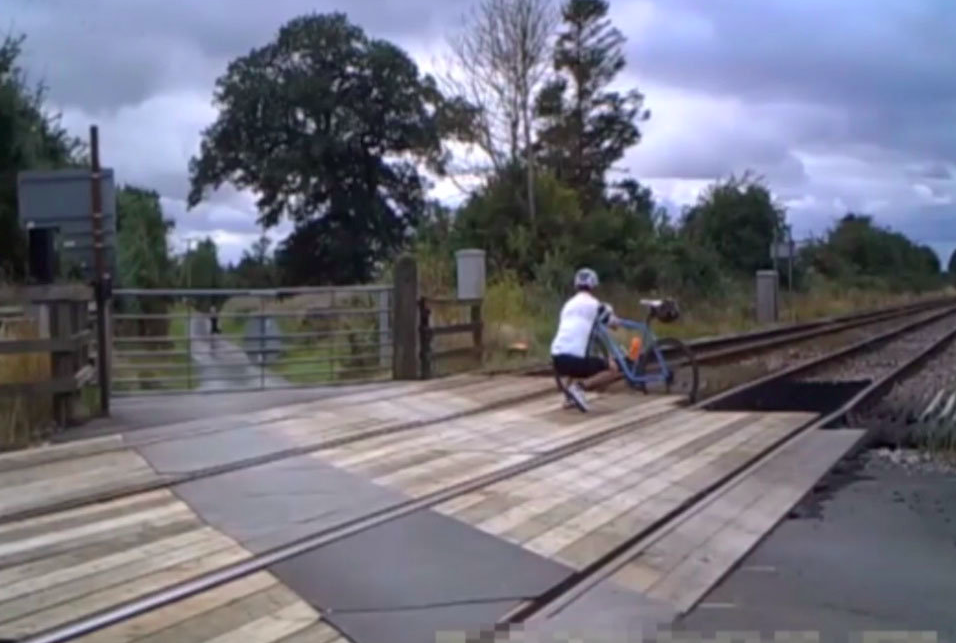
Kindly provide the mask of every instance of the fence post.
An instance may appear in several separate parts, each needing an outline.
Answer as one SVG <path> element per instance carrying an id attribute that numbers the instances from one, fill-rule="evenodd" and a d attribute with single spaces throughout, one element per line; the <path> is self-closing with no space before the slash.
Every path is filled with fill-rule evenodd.
<path id="1" fill-rule="evenodd" d="M 418 379 L 417 349 L 418 285 L 417 264 L 413 256 L 403 255 L 397 260 L 394 271 L 394 298 L 393 353 L 393 378 L 397 380 L 411 380 Z"/>
<path id="2" fill-rule="evenodd" d="M 74 333 L 73 324 L 73 302 L 68 300 L 52 300 L 47 303 L 50 316 L 50 338 L 65 340 L 71 339 Z M 50 352 L 51 358 L 51 373 L 53 381 L 68 380 L 75 375 L 77 368 L 75 361 L 75 353 L 61 350 L 55 350 Z M 74 418 L 73 407 L 75 403 L 75 393 L 59 392 L 52 395 L 54 419 L 61 428 L 65 428 L 71 424 Z"/>
<path id="3" fill-rule="evenodd" d="M 476 325 L 473 331 L 473 341 L 480 364 L 483 364 L 484 353 L 483 346 L 482 303 L 478 303 L 471 306 L 471 323 Z"/>
<path id="4" fill-rule="evenodd" d="M 759 270 L 756 274 L 756 321 L 761 324 L 774 323 L 778 321 L 778 275 L 776 271 L 770 270 Z"/>
<path id="5" fill-rule="evenodd" d="M 388 349 L 389 323 L 389 306 L 390 290 L 380 290 L 377 295 L 379 312 L 378 331 L 378 341 L 380 357 L 380 367 L 384 369 L 388 367 L 389 359 Z"/>
<path id="6" fill-rule="evenodd" d="M 432 334 L 430 324 L 430 310 L 426 298 L 421 297 L 418 304 L 419 332 L 420 353 L 419 354 L 421 379 L 426 380 L 432 378 L 432 363 L 431 348 Z"/>

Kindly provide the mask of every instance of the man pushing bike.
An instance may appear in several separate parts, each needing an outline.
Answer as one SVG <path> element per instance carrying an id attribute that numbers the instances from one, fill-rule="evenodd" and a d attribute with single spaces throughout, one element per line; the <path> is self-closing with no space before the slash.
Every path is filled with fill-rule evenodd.
<path id="1" fill-rule="evenodd" d="M 574 285 L 576 292 L 562 307 L 557 331 L 551 345 L 552 363 L 559 383 L 572 404 L 585 411 L 589 408 L 582 389 L 576 380 L 586 379 L 606 370 L 618 370 L 614 360 L 588 355 L 588 350 L 595 324 L 599 321 L 614 329 L 617 325 L 617 319 L 611 306 L 598 300 L 593 293 L 599 283 L 598 275 L 591 268 L 582 268 L 574 275 Z M 572 382 L 565 387 L 560 378 L 569 378 Z"/>

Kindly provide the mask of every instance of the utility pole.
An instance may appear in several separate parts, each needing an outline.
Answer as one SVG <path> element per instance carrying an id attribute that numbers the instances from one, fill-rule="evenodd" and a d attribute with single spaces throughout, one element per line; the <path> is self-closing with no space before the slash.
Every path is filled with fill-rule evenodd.
<path id="1" fill-rule="evenodd" d="M 94 281 L 94 288 L 96 303 L 97 329 L 97 360 L 101 410 L 104 415 L 108 416 L 110 411 L 110 386 L 107 359 L 108 352 L 107 347 L 106 318 L 107 290 L 110 277 L 106 272 L 104 252 L 102 187 L 99 151 L 98 129 L 96 125 L 90 125 L 91 176 L 91 209 L 95 272 Z"/>

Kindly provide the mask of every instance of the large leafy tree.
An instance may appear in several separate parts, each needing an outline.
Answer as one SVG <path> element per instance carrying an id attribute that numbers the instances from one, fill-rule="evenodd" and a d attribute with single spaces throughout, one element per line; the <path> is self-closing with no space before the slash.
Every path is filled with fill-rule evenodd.
<path id="1" fill-rule="evenodd" d="M 607 0 L 569 0 L 562 8 L 563 28 L 558 36 L 554 54 L 555 77 L 543 88 L 537 99 L 536 112 L 543 122 L 539 143 L 542 160 L 561 181 L 578 191 L 586 207 L 597 202 L 603 193 L 606 173 L 624 154 L 627 149 L 640 141 L 640 133 L 637 123 L 648 118 L 649 114 L 643 107 L 643 95 L 634 88 L 624 93 L 607 89 L 626 65 L 622 48 L 625 38 L 611 23 L 607 16 L 609 7 Z"/>
<path id="2" fill-rule="evenodd" d="M 954 250 L 949 259 L 948 264 L 948 271 L 950 275 L 956 277 L 956 250 Z"/>
<path id="3" fill-rule="evenodd" d="M 684 213 L 682 232 L 692 241 L 713 250 L 725 266 L 738 273 L 751 274 L 756 270 L 768 267 L 770 262 L 770 249 L 774 239 L 779 238 L 784 228 L 785 211 L 774 200 L 768 188 L 749 174 L 717 182 L 711 186 L 701 195 L 696 203 Z"/>
<path id="4" fill-rule="evenodd" d="M 295 278 L 312 283 L 368 280 L 378 264 L 402 246 L 425 206 L 425 187 L 416 162 L 424 161 L 440 172 L 443 125 L 453 122 L 451 104 L 446 103 L 430 77 L 422 77 L 411 57 L 391 43 L 370 38 L 340 13 L 299 17 L 283 26 L 274 41 L 233 61 L 217 83 L 215 101 L 220 110 L 218 119 L 204 133 L 199 157 L 192 160 L 190 205 L 197 205 L 206 189 L 226 182 L 256 192 L 263 226 L 273 226 L 286 215 L 298 226 L 287 244 L 315 263 L 294 270 Z"/>
<path id="5" fill-rule="evenodd" d="M 46 111 L 43 86 L 30 87 L 25 74 L 17 64 L 24 37 L 8 37 L 0 41 L 0 278 L 22 278 L 25 261 L 25 242 L 17 220 L 17 175 L 20 171 L 34 169 L 52 169 L 76 164 L 81 146 L 77 140 L 69 136 L 59 123 L 58 117 Z"/>

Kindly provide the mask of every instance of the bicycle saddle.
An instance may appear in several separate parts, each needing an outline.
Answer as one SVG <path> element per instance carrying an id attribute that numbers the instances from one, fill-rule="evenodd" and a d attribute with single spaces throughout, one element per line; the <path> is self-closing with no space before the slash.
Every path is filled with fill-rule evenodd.
<path id="1" fill-rule="evenodd" d="M 662 322 L 669 323 L 677 320 L 680 316 L 679 307 L 675 301 L 668 299 L 656 299 L 652 300 L 648 299 L 646 300 L 641 300 L 641 304 L 647 306 L 650 310 L 652 316 Z"/>

